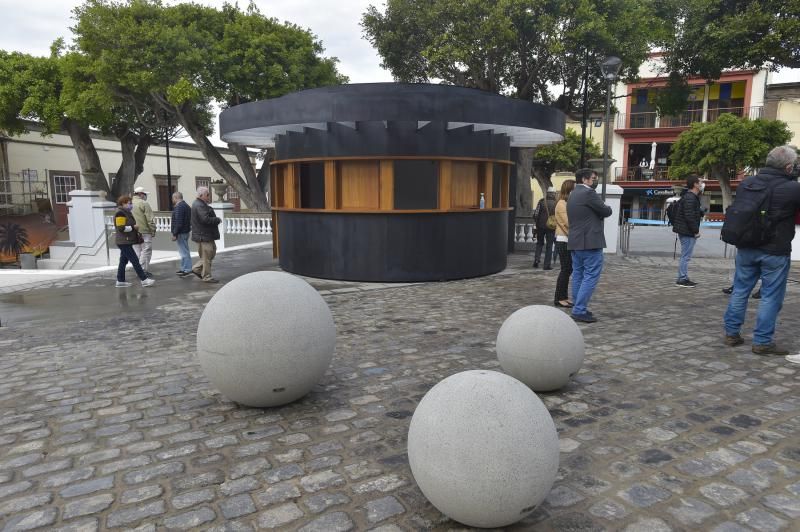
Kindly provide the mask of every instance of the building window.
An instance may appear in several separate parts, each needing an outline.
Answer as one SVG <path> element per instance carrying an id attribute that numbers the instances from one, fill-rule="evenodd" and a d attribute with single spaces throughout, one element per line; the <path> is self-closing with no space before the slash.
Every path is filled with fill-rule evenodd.
<path id="1" fill-rule="evenodd" d="M 65 204 L 70 201 L 69 192 L 77 188 L 77 180 L 75 176 L 61 175 L 56 174 L 53 175 L 54 195 L 54 201 L 58 204 Z"/>
<path id="2" fill-rule="evenodd" d="M 209 189 L 210 191 L 210 186 L 211 178 L 209 177 L 205 177 L 199 176 L 195 178 L 195 189 L 197 189 L 201 187 L 205 187 Z"/>

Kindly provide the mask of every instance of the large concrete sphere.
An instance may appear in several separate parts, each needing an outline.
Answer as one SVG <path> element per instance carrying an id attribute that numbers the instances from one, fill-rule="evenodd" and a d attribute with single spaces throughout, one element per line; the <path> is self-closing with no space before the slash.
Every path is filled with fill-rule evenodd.
<path id="1" fill-rule="evenodd" d="M 254 272 L 237 278 L 223 286 L 208 303 L 199 321 L 197 333 L 197 354 L 203 370 L 213 385 L 229 398 L 241 404 L 256 407 L 276 406 L 293 401 L 305 395 L 320 380 L 330 363 L 335 347 L 336 333 L 332 315 L 326 303 L 316 290 L 300 278 L 281 272 Z"/>
<path id="2" fill-rule="evenodd" d="M 534 305 L 519 309 L 506 319 L 498 333 L 496 344 L 497 355 L 501 366 L 505 372 L 527 384 L 533 390 L 539 392 L 556 390 L 566 385 L 572 376 L 578 372 L 583 363 L 585 355 L 585 346 L 582 332 L 575 322 L 566 314 L 553 307 Z"/>
<path id="3" fill-rule="evenodd" d="M 512 524 L 532 512 L 547 496 L 555 479 L 559 462 L 559 443 L 554 423 L 542 401 L 523 383 L 505 374 L 487 370 L 471 370 L 450 376 L 433 387 L 421 400 L 411 420 L 408 436 L 408 458 L 413 475 L 422 492 L 434 506 L 449 517 L 466 525 L 478 527 L 500 527 Z"/>

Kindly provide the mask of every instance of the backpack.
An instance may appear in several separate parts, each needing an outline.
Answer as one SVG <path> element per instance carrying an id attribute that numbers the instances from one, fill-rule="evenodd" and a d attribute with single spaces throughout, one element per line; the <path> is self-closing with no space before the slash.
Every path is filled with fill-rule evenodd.
<path id="1" fill-rule="evenodd" d="M 745 248 L 756 248 L 768 244 L 775 235 L 775 224 L 769 215 L 769 208 L 774 187 L 782 182 L 779 178 L 768 181 L 761 179 L 755 179 L 747 183 L 739 186 L 733 204 L 727 208 L 720 238 L 726 243 Z"/>
<path id="2" fill-rule="evenodd" d="M 677 201 L 670 202 L 670 203 L 667 207 L 664 218 L 668 226 L 672 226 L 677 218 L 679 210 L 682 206 L 685 197 L 682 197 Z"/>

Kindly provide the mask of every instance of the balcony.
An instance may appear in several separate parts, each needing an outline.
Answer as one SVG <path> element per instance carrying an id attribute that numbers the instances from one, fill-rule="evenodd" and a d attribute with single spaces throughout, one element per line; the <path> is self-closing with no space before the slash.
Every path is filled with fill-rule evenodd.
<path id="1" fill-rule="evenodd" d="M 694 123 L 703 121 L 703 109 L 685 111 L 676 116 L 659 116 L 657 112 L 622 113 L 617 114 L 615 129 L 676 128 L 681 127 L 687 127 Z M 706 122 L 714 122 L 721 114 L 729 113 L 739 117 L 746 116 L 751 119 L 763 118 L 764 106 L 753 106 L 748 108 L 742 107 L 718 108 L 707 109 Z"/>
<path id="2" fill-rule="evenodd" d="M 681 182 L 685 181 L 685 176 L 678 178 L 670 175 L 671 166 L 663 165 L 659 165 L 652 170 L 639 168 L 638 166 L 619 166 L 613 168 L 615 182 L 635 182 L 658 181 L 672 181 Z M 733 171 L 730 176 L 732 180 L 741 179 L 743 175 L 737 176 Z"/>

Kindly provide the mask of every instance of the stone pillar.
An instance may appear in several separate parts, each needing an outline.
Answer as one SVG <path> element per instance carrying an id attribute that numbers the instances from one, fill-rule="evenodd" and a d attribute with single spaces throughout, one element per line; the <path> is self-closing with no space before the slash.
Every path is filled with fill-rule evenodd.
<path id="1" fill-rule="evenodd" d="M 76 246 L 91 247 L 96 243 L 99 236 L 105 233 L 104 209 L 114 209 L 115 204 L 104 199 L 102 192 L 94 191 L 74 190 L 69 192 L 70 200 L 67 204 L 68 208 L 68 219 L 70 239 Z"/>
<path id="2" fill-rule="evenodd" d="M 621 204 L 621 200 L 623 193 L 623 188 L 617 185 L 606 184 L 606 199 L 605 203 L 612 208 L 612 215 L 604 219 L 604 234 L 607 245 L 603 253 L 616 254 L 618 250 L 619 232 L 619 225 Z"/>
<path id="3" fill-rule="evenodd" d="M 800 261 L 800 225 L 796 225 L 795 230 L 795 236 L 792 242 L 791 261 Z"/>
<path id="4" fill-rule="evenodd" d="M 226 215 L 231 213 L 235 207 L 235 205 L 231 203 L 222 203 L 218 202 L 209 204 L 214 210 L 217 216 L 222 220 L 218 227 L 220 235 L 220 239 L 216 241 L 217 250 L 221 250 L 225 249 L 225 232 L 226 223 L 225 219 Z"/>

